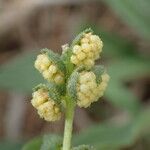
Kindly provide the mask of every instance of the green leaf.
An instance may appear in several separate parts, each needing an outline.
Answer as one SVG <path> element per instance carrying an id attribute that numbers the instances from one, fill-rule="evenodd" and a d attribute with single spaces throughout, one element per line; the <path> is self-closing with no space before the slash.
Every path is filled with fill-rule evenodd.
<path id="1" fill-rule="evenodd" d="M 63 61 L 61 61 L 61 59 L 59 55 L 55 53 L 51 50 L 44 48 L 46 49 L 41 50 L 41 52 L 47 54 L 50 60 L 55 64 L 56 64 L 59 69 L 65 74 L 66 73 L 66 69 L 64 63 L 63 65 Z"/>
<path id="2" fill-rule="evenodd" d="M 77 147 L 75 147 L 71 150 L 95 150 L 94 147 L 87 145 L 81 145 Z"/>
<path id="3" fill-rule="evenodd" d="M 121 19 L 134 29 L 141 35 L 145 38 L 148 39 L 150 39 L 150 18 L 150 11 L 149 7 L 150 3 L 149 0 L 121 0 L 104 0 L 104 2 L 112 8 Z"/>
<path id="4" fill-rule="evenodd" d="M 122 126 L 118 126 L 114 124 L 109 122 L 101 123 L 100 125 L 96 125 L 74 137 L 74 143 L 75 145 L 79 145 L 83 143 L 85 144 L 92 145 L 96 148 L 99 149 L 111 150 L 114 149 L 114 150 L 124 148 L 130 146 L 134 143 L 140 138 L 141 138 L 146 134 L 144 133 L 150 132 L 150 116 L 149 118 L 150 112 L 150 108 L 145 108 L 139 113 L 138 113 L 136 118 L 131 120 L 131 122 L 127 123 L 128 124 Z"/>
<path id="5" fill-rule="evenodd" d="M 35 138 L 27 143 L 23 146 L 22 150 L 40 150 L 40 149 L 42 142 L 42 138 L 40 137 L 36 137 L 38 138 Z"/>
<path id="6" fill-rule="evenodd" d="M 62 142 L 62 138 L 60 136 L 54 135 L 45 135 L 43 138 L 43 142 L 40 150 L 61 150 Z"/>
<path id="7" fill-rule="evenodd" d="M 0 88 L 11 90 L 19 92 L 31 92 L 33 87 L 37 85 L 39 83 L 43 82 L 42 76 L 38 73 L 34 67 L 34 62 L 36 55 L 36 53 L 35 52 L 31 52 L 29 53 L 25 53 L 21 55 L 20 55 L 11 61 L 4 65 L 0 67 Z"/>
<path id="8" fill-rule="evenodd" d="M 96 82 L 99 84 L 101 80 L 101 75 L 104 73 L 105 69 L 104 71 L 104 66 L 100 65 L 97 65 L 93 67 L 92 70 L 96 76 Z"/>
<path id="9" fill-rule="evenodd" d="M 71 100 L 77 100 L 77 94 L 76 96 L 77 91 L 76 86 L 77 88 L 77 83 L 79 75 L 78 70 L 77 72 L 77 68 L 71 75 L 68 81 L 67 90 L 68 95 L 73 99 Z"/>

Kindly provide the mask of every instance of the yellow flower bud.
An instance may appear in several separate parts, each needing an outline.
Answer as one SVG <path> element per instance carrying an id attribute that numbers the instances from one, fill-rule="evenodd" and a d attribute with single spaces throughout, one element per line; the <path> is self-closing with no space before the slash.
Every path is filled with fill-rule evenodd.
<path id="1" fill-rule="evenodd" d="M 96 35 L 92 35 L 92 33 L 85 33 L 83 37 L 79 43 L 79 45 L 75 45 L 73 48 L 73 55 L 71 57 L 71 62 L 77 66 L 84 65 L 88 67 L 86 68 L 91 68 L 95 63 L 95 59 L 96 61 L 99 57 L 99 55 L 102 50 L 103 44 L 100 38 Z"/>
<path id="2" fill-rule="evenodd" d="M 39 90 L 34 92 L 32 95 L 33 97 L 31 101 L 32 105 L 36 108 L 40 105 L 47 101 L 48 99 L 48 92 L 47 91 L 43 89 L 39 89 Z"/>
<path id="3" fill-rule="evenodd" d="M 54 77 L 54 81 L 58 84 L 62 83 L 64 80 L 64 78 L 62 74 L 61 73 L 57 73 Z"/>
<path id="4" fill-rule="evenodd" d="M 46 54 L 42 54 L 38 55 L 36 60 L 35 63 L 35 68 L 39 70 L 41 72 L 47 69 L 51 63 Z"/>
<path id="5" fill-rule="evenodd" d="M 73 53 L 76 54 L 80 53 L 81 51 L 81 47 L 79 45 L 75 45 L 73 48 Z"/>
<path id="6" fill-rule="evenodd" d="M 91 51 L 91 47 L 90 44 L 86 43 L 83 43 L 81 46 L 83 51 L 86 52 L 90 52 Z"/>
<path id="7" fill-rule="evenodd" d="M 38 107 L 38 114 L 39 114 L 41 118 L 43 118 L 47 121 L 56 121 L 60 119 L 61 117 L 61 112 L 59 108 L 55 103 L 54 101 L 50 100 L 46 102 Z"/>
<path id="8" fill-rule="evenodd" d="M 82 38 L 81 41 L 82 45 L 84 43 L 89 43 L 89 39 L 87 38 Z"/>
<path id="9" fill-rule="evenodd" d="M 85 107 L 85 108 L 90 106 L 91 104 L 92 103 L 98 100 L 98 98 L 102 96 L 107 86 L 108 80 L 109 82 L 109 78 L 108 74 L 104 73 L 102 76 L 102 82 L 99 84 L 97 84 L 96 79 L 96 77 L 94 73 L 90 71 L 88 72 L 89 71 L 84 71 L 79 74 L 79 77 L 76 89 L 77 89 L 77 103 L 79 107 Z"/>
<path id="10" fill-rule="evenodd" d="M 38 113 L 39 114 L 41 118 L 43 118 L 47 121 L 55 121 L 60 119 L 61 115 L 61 111 L 58 105 L 49 97 L 48 90 L 44 89 L 39 89 L 32 94 L 33 97 L 31 101 L 32 105 L 37 109 Z"/>
<path id="11" fill-rule="evenodd" d="M 51 74 L 55 74 L 57 71 L 57 67 L 54 65 L 50 65 L 49 69 L 48 69 Z"/>
<path id="12" fill-rule="evenodd" d="M 81 52 L 78 54 L 77 55 L 78 60 L 80 60 L 80 61 L 84 59 L 86 56 L 86 54 L 82 52 Z"/>
<path id="13" fill-rule="evenodd" d="M 85 59 L 83 63 L 85 65 L 89 68 L 93 66 L 94 66 L 95 63 L 93 59 Z"/>
<path id="14" fill-rule="evenodd" d="M 51 82 L 56 82 L 54 83 L 60 84 L 64 82 L 64 75 L 59 69 L 58 71 L 58 67 L 47 58 L 49 57 L 45 54 L 42 54 L 38 55 L 36 60 L 35 63 L 35 68 L 39 70 L 42 74 L 45 79 Z"/>
<path id="15" fill-rule="evenodd" d="M 77 56 L 73 55 L 71 57 L 71 62 L 74 64 L 78 64 L 79 60 L 78 61 Z"/>

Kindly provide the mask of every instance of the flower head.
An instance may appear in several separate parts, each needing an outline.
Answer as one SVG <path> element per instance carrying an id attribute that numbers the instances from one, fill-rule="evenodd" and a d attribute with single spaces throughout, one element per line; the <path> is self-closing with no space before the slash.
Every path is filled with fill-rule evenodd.
<path id="1" fill-rule="evenodd" d="M 95 74 L 91 71 L 84 71 L 80 73 L 79 78 L 77 85 L 77 99 L 78 97 L 77 103 L 79 107 L 85 107 L 85 108 L 90 106 L 93 102 L 98 100 L 98 98 L 102 96 L 106 88 L 107 84 L 109 80 L 109 76 L 105 73 L 100 77 L 102 77 L 102 81 L 99 85 L 98 83 L 97 85 L 96 78 Z"/>
<path id="2" fill-rule="evenodd" d="M 43 118 L 47 121 L 55 121 L 60 119 L 61 117 L 61 111 L 59 105 L 58 107 L 58 103 L 57 105 L 54 100 L 50 98 L 48 94 L 48 90 L 41 88 L 39 89 L 32 94 L 33 96 L 32 100 L 31 101 L 32 105 L 37 109 L 38 113 L 39 114 L 41 118 Z"/>
<path id="3" fill-rule="evenodd" d="M 79 44 L 74 45 L 73 48 L 73 55 L 71 57 L 71 62 L 77 66 L 83 65 L 88 67 L 89 68 L 93 66 L 95 62 L 95 60 L 97 60 L 98 59 L 100 54 L 102 50 L 103 44 L 100 38 L 98 37 L 100 36 L 94 35 L 90 32 L 88 33 L 84 33 L 84 34 L 79 43 Z"/>
<path id="4" fill-rule="evenodd" d="M 35 68 L 40 71 L 41 74 L 42 72 L 43 77 L 49 81 L 56 82 L 54 83 L 60 84 L 64 82 L 64 75 L 52 61 L 50 60 L 49 59 L 47 55 L 43 53 L 44 54 L 39 54 L 37 57 L 37 58 L 35 62 Z"/>

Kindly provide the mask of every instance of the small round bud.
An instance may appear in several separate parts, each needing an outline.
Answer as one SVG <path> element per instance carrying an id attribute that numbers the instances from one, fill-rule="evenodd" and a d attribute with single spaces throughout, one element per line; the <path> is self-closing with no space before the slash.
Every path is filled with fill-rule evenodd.
<path id="1" fill-rule="evenodd" d="M 63 82 L 64 80 L 64 79 L 63 75 L 58 73 L 58 74 L 55 75 L 54 80 L 57 84 L 59 84 Z"/>
<path id="2" fill-rule="evenodd" d="M 81 44 L 85 43 L 89 43 L 89 39 L 87 38 L 82 38 L 81 40 Z"/>
<path id="3" fill-rule="evenodd" d="M 86 52 L 90 52 L 91 51 L 91 47 L 90 44 L 84 43 L 81 45 L 83 51 Z"/>
<path id="4" fill-rule="evenodd" d="M 73 55 L 71 57 L 71 62 L 74 64 L 78 64 L 78 63 L 79 59 L 78 61 L 77 56 Z"/>
<path id="5" fill-rule="evenodd" d="M 48 69 L 50 73 L 51 71 L 51 74 L 55 74 L 57 71 L 57 67 L 54 65 L 50 65 L 49 69 Z"/>
<path id="6" fill-rule="evenodd" d="M 76 54 L 80 53 L 81 51 L 81 47 L 79 45 L 75 45 L 73 48 L 73 53 Z"/>
<path id="7" fill-rule="evenodd" d="M 77 57 L 79 60 L 83 60 L 86 56 L 86 54 L 82 52 L 81 51 L 78 55 L 77 53 Z"/>
<path id="8" fill-rule="evenodd" d="M 47 69 L 51 63 L 46 54 L 42 54 L 38 55 L 36 60 L 35 63 L 35 68 L 39 70 L 41 72 Z"/>
<path id="9" fill-rule="evenodd" d="M 41 118 L 43 118 L 47 121 L 56 121 L 60 119 L 61 117 L 61 112 L 59 108 L 55 103 L 54 101 L 50 100 L 46 102 L 38 107 L 38 114 L 39 114 Z"/>
<path id="10" fill-rule="evenodd" d="M 42 104 L 48 100 L 48 91 L 47 91 L 43 89 L 39 89 L 39 90 L 34 92 L 32 95 L 32 97 L 33 97 L 31 101 L 32 105 L 36 108 L 40 106 Z"/>

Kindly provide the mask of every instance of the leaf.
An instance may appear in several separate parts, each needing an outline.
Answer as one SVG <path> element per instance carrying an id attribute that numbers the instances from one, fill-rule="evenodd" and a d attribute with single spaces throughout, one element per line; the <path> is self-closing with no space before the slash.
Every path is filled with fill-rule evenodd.
<path id="1" fill-rule="evenodd" d="M 73 99 L 71 100 L 77 100 L 77 94 L 76 96 L 77 90 L 76 89 L 77 85 L 77 81 L 79 76 L 79 74 L 77 70 L 75 70 L 71 75 L 68 81 L 67 90 L 68 95 Z"/>
<path id="2" fill-rule="evenodd" d="M 101 80 L 101 76 L 104 72 L 104 66 L 100 65 L 97 65 L 93 67 L 92 70 L 96 76 L 96 82 L 99 84 Z"/>
<path id="3" fill-rule="evenodd" d="M 38 138 L 35 138 L 30 141 L 23 146 L 22 150 L 40 150 L 40 149 L 42 142 L 42 138 L 40 137 L 36 137 Z"/>
<path id="4" fill-rule="evenodd" d="M 43 82 L 43 80 L 39 73 L 38 72 L 34 67 L 34 62 L 36 55 L 36 53 L 35 52 L 31 52 L 29 53 L 25 53 L 21 55 L 20 55 L 13 60 L 6 64 L 0 67 L 0 88 L 8 89 L 11 90 L 21 92 L 31 92 L 32 88 L 38 84 L 39 83 Z"/>
<path id="5" fill-rule="evenodd" d="M 66 70 L 65 65 L 64 65 L 62 60 L 61 62 L 61 59 L 59 55 L 55 53 L 51 50 L 44 48 L 46 49 L 41 50 L 41 52 L 47 54 L 50 60 L 55 64 L 56 64 L 59 69 L 65 74 Z"/>
<path id="6" fill-rule="evenodd" d="M 62 143 L 62 138 L 56 135 L 45 135 L 43 138 L 43 143 L 40 150 L 60 150 Z"/>
<path id="7" fill-rule="evenodd" d="M 149 16 L 150 18 L 150 12 L 149 7 L 150 3 L 149 0 L 141 0 L 143 1 L 137 0 L 104 0 L 104 2 L 112 8 L 121 19 L 134 29 L 142 36 L 147 39 L 150 39 L 150 21 Z"/>
<path id="8" fill-rule="evenodd" d="M 96 125 L 74 137 L 74 143 L 75 145 L 79 145 L 83 143 L 85 144 L 92 145 L 96 148 L 99 149 L 111 150 L 114 149 L 114 150 L 124 148 L 130 146 L 138 140 L 138 139 L 143 137 L 145 133 L 150 132 L 150 116 L 149 118 L 150 112 L 150 108 L 143 108 L 145 109 L 141 110 L 139 114 L 137 114 L 137 117 L 133 119 L 127 124 L 123 126 L 117 126 L 113 124 L 108 122 L 102 123 L 100 125 Z"/>

